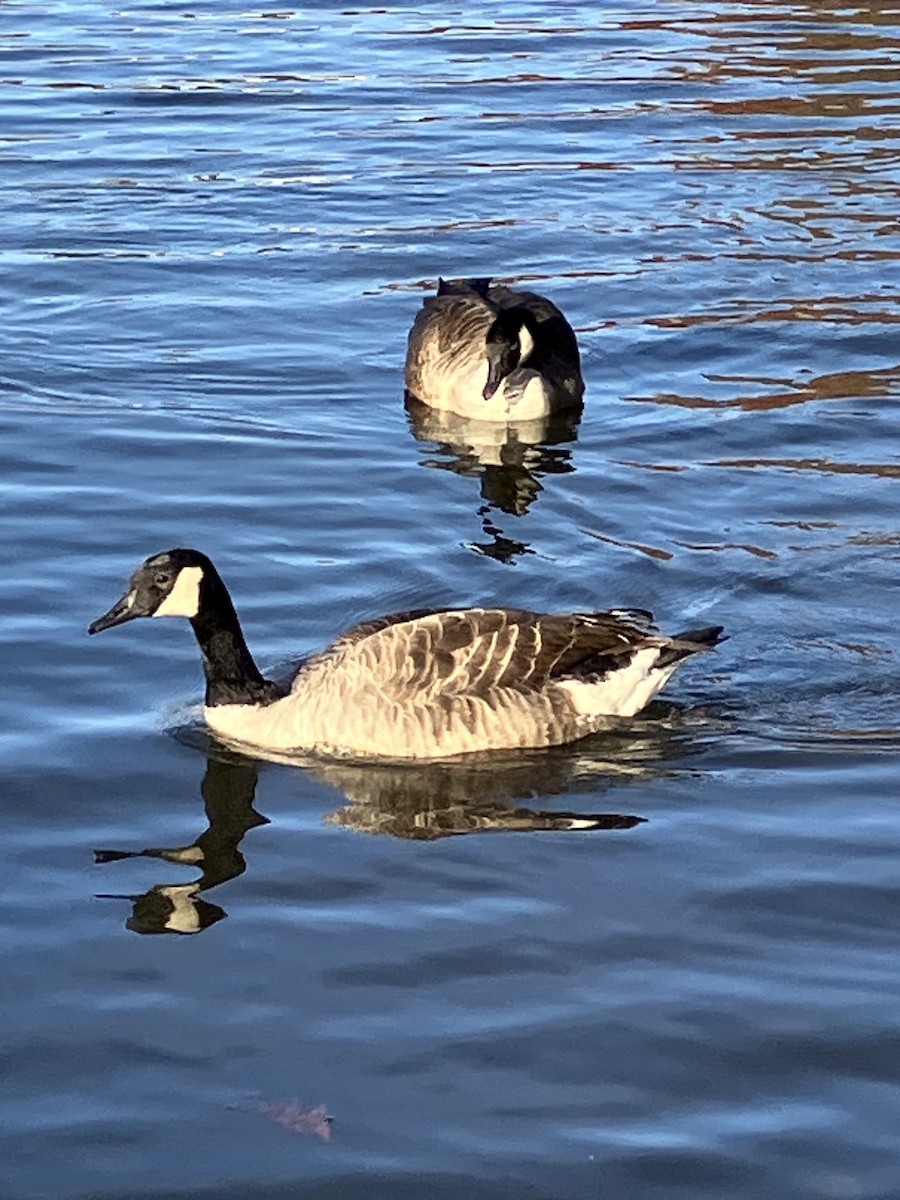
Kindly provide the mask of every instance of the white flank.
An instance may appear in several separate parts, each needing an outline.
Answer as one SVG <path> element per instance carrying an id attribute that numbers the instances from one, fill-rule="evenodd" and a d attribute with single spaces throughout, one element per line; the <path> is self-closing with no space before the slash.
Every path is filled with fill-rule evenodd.
<path id="1" fill-rule="evenodd" d="M 198 615 L 200 602 L 199 589 L 204 570 L 198 566 L 189 566 L 181 569 L 170 592 L 152 615 L 157 618 L 167 616 L 192 618 Z"/>
<path id="2" fill-rule="evenodd" d="M 612 716 L 629 717 L 640 711 L 662 687 L 679 663 L 670 663 L 662 668 L 654 667 L 660 652 L 659 647 L 649 647 L 635 653 L 629 664 L 601 680 L 593 681 L 566 680 L 559 683 L 559 688 L 565 691 L 579 714 L 588 717 Z"/>

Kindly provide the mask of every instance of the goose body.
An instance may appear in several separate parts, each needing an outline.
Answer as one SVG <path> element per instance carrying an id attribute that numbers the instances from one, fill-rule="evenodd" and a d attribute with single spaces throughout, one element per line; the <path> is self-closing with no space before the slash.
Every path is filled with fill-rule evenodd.
<path id="1" fill-rule="evenodd" d="M 533 292 L 515 290 L 483 280 L 463 280 L 450 283 L 440 280 L 436 296 L 426 298 L 409 334 L 405 373 L 407 394 L 432 407 L 485 421 L 532 420 L 581 404 L 584 390 L 577 339 L 565 316 L 551 301 Z"/>
<path id="2" fill-rule="evenodd" d="M 668 638 L 658 634 L 649 613 L 628 610 L 577 614 L 543 614 L 515 609 L 416 610 L 388 615 L 353 627 L 303 665 L 287 688 L 262 677 L 247 648 L 229 593 L 211 561 L 197 550 L 177 549 L 151 557 L 133 574 L 127 594 L 90 628 L 91 634 L 141 616 L 184 616 L 190 620 L 201 649 L 206 677 L 205 719 L 211 730 L 229 742 L 279 754 L 306 754 L 360 758 L 437 759 L 488 751 L 550 746 L 572 741 L 605 727 L 611 718 L 632 716 L 647 704 L 684 658 L 718 643 L 721 627 L 709 627 Z"/>

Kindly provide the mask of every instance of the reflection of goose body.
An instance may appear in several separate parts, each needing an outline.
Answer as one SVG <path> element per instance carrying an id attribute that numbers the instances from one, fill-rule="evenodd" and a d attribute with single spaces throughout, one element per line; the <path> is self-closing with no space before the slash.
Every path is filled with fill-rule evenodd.
<path id="1" fill-rule="evenodd" d="M 584 787 L 585 778 L 578 775 L 576 758 L 563 752 L 543 752 L 502 762 L 468 759 L 465 763 L 391 764 L 359 763 L 317 760 L 306 764 L 315 778 L 344 792 L 349 804 L 324 816 L 325 822 L 363 833 L 426 841 L 482 832 L 574 832 L 630 830 L 645 822 L 643 817 L 614 813 L 564 811 L 520 806 L 514 802 Z M 125 927 L 138 934 L 198 934 L 227 916 L 224 909 L 207 898 L 213 889 L 242 875 L 247 867 L 239 846 L 246 832 L 268 821 L 254 809 L 259 766 L 254 760 L 219 751 L 208 759 L 202 790 L 209 827 L 189 846 L 136 850 L 95 849 L 95 862 L 108 864 L 141 857 L 201 869 L 200 878 L 181 884 L 159 883 L 140 894 L 102 893 L 98 898 L 131 901 L 132 908 Z M 593 772 L 586 778 L 592 795 L 602 783 Z M 616 763 L 603 763 L 603 771 L 615 776 Z"/>
<path id="2" fill-rule="evenodd" d="M 413 434 L 421 442 L 438 443 L 443 459 L 428 459 L 423 465 L 447 469 L 462 475 L 479 475 L 483 500 L 506 513 L 523 516 L 541 490 L 540 477 L 573 471 L 568 444 L 575 442 L 581 413 L 578 408 L 527 420 L 486 421 L 432 408 L 408 396 L 406 407 Z"/>
<path id="3" fill-rule="evenodd" d="M 343 792 L 350 803 L 325 817 L 326 821 L 362 832 L 421 841 L 485 832 L 513 832 L 629 830 L 644 822 L 643 817 L 612 812 L 557 810 L 533 806 L 535 801 L 576 787 L 576 761 L 559 751 L 542 751 L 499 762 L 475 758 L 453 763 L 401 764 L 376 765 L 331 761 L 311 765 L 312 775 Z M 600 785 L 594 776 L 590 780 L 592 795 Z"/>
<path id="4" fill-rule="evenodd" d="M 718 643 L 721 627 L 691 630 L 672 638 L 660 636 L 649 614 L 637 611 L 550 615 L 510 609 L 420 610 L 384 616 L 352 628 L 301 667 L 288 690 L 261 675 L 246 645 L 230 595 L 211 561 L 197 550 L 177 549 L 150 557 L 133 575 L 127 594 L 90 628 L 92 633 L 141 617 L 180 616 L 189 618 L 202 652 L 206 678 L 205 718 L 211 730 L 227 740 L 273 753 L 315 753 L 336 756 L 435 759 L 476 752 L 546 746 L 572 741 L 605 727 L 610 717 L 630 717 L 645 706 L 684 658 Z"/>
<path id="5" fill-rule="evenodd" d="M 470 549 L 500 561 L 511 562 L 520 555 L 532 552 L 529 546 L 507 528 L 507 533 L 496 522 L 496 511 L 518 517 L 524 516 L 543 490 L 542 477 L 573 472 L 570 445 L 575 441 L 581 416 L 580 406 L 529 420 L 486 421 L 427 406 L 407 394 L 406 407 L 411 429 L 418 441 L 433 444 L 434 448 L 421 462 L 422 466 L 439 469 L 478 479 L 482 503 L 477 511 L 487 541 L 467 543 Z"/>
<path id="6" fill-rule="evenodd" d="M 547 299 L 535 293 L 490 284 L 490 280 L 463 280 L 451 283 L 440 280 L 437 295 L 426 299 L 410 330 L 405 373 L 408 393 L 429 406 L 488 421 L 531 420 L 581 403 L 584 390 L 576 336 L 560 310 Z"/>

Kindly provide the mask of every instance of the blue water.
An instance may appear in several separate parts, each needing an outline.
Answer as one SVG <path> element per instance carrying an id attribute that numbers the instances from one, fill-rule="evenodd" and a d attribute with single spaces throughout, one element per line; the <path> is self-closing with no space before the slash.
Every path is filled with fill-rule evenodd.
<path id="1" fill-rule="evenodd" d="M 897 750 L 898 394 L 900 8 L 804 2 L 577 4 L 251 10 L 232 3 L 109 5 L 34 1 L 0 9 L 1 76 L 0 562 L 2 881 L 0 917 L 0 1195 L 5 1200 L 357 1200 L 760 1200 L 893 1200 L 900 1186 Z M 730 640 L 684 670 L 630 728 L 546 755 L 428 770 L 255 764 L 222 753 L 199 729 L 200 670 L 189 631 L 176 622 L 138 624 L 89 640 L 86 631 L 144 556 L 180 543 L 205 549 L 229 581 L 258 661 L 275 668 L 321 646 L 352 622 L 401 607 L 489 602 L 548 609 L 649 606 L 666 629 L 722 622 Z M 492 275 L 546 292 L 578 329 L 588 393 L 582 420 L 520 443 L 406 412 L 401 385 L 406 330 L 439 276 Z M 547 827 L 555 813 L 608 814 L 610 829 L 561 833 Z"/>

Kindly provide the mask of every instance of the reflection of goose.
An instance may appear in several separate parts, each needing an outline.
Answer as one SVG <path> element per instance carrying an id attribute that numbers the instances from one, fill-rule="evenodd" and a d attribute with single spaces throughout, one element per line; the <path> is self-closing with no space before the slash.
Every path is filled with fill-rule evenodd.
<path id="1" fill-rule="evenodd" d="M 608 775 L 614 778 L 623 766 L 614 760 L 600 764 L 603 780 L 572 755 L 543 752 L 498 764 L 485 760 L 448 764 L 388 765 L 317 761 L 304 764 L 314 777 L 345 794 L 349 804 L 325 815 L 324 821 L 365 833 L 421 840 L 492 831 L 513 832 L 627 830 L 645 822 L 641 816 L 525 807 L 514 803 L 586 788 L 594 795 Z M 259 771 L 258 763 L 229 753 L 227 759 L 211 756 L 207 738 L 198 742 L 195 730 L 181 732 L 192 745 L 206 744 L 208 757 L 202 792 L 209 825 L 204 833 L 188 846 L 130 851 L 104 849 L 95 851 L 95 862 L 106 864 L 140 856 L 202 869 L 201 877 L 183 884 L 160 883 L 140 895 L 101 894 L 100 898 L 131 900 L 132 912 L 125 927 L 139 934 L 198 934 L 228 914 L 205 897 L 214 887 L 242 875 L 247 865 L 238 847 L 246 831 L 268 822 L 253 807 Z M 638 760 L 624 769 L 644 778 L 651 766 L 638 738 Z M 665 752 L 666 741 L 650 747 L 650 760 Z M 632 758 L 635 748 L 629 738 L 627 752 Z"/>
<path id="2" fill-rule="evenodd" d="M 529 291 L 515 291 L 487 280 L 468 279 L 448 283 L 440 279 L 436 296 L 426 298 L 409 334 L 405 374 L 408 393 L 430 406 L 483 420 L 528 420 L 580 404 L 584 390 L 576 336 L 560 310 L 546 298 Z"/>
<path id="3" fill-rule="evenodd" d="M 541 476 L 572 472 L 568 442 L 574 442 L 581 415 L 581 406 L 528 421 L 493 422 L 473 419 L 431 408 L 407 395 L 406 406 L 412 432 L 418 441 L 435 444 L 436 449 L 420 463 L 425 467 L 447 470 L 459 475 L 479 478 L 482 502 L 477 511 L 487 541 L 468 543 L 470 549 L 499 561 L 512 562 L 518 556 L 532 552 L 526 543 L 505 533 L 493 517 L 497 511 L 523 517 L 542 490 Z"/>
<path id="4" fill-rule="evenodd" d="M 523 516 L 541 490 L 540 477 L 550 474 L 560 474 L 573 471 L 568 444 L 575 441 L 582 410 L 575 408 L 527 421 L 511 420 L 500 422 L 478 420 L 431 408 L 408 396 L 406 405 L 412 431 L 418 442 L 437 443 L 439 455 L 426 460 L 422 465 L 480 477 L 482 498 L 492 506 L 511 515 Z"/>
<path id="5" fill-rule="evenodd" d="M 244 873 L 247 865 L 238 847 L 245 833 L 255 827 L 269 822 L 253 809 L 258 769 L 253 761 L 223 761 L 210 758 L 201 788 L 209 827 L 190 845 L 185 847 L 144 849 L 140 851 L 97 850 L 94 860 L 104 863 L 135 857 L 147 857 L 201 868 L 201 878 L 186 884 L 161 884 L 140 895 L 123 897 L 133 901 L 133 913 L 126 923 L 128 928 L 139 933 L 175 933 L 190 934 L 200 932 L 226 915 L 220 907 L 205 900 L 201 894 Z"/>
<path id="6" fill-rule="evenodd" d="M 127 594 L 89 628 L 92 634 L 139 617 L 180 616 L 189 618 L 201 650 L 206 677 L 205 721 L 223 739 L 274 753 L 321 753 L 340 756 L 436 759 L 477 752 L 548 746 L 575 740 L 608 725 L 609 717 L 631 717 L 648 703 L 684 658 L 718 644 L 721 626 L 690 630 L 671 638 L 659 635 L 649 613 L 633 610 L 549 615 L 513 609 L 417 610 L 381 617 L 352 628 L 301 667 L 288 691 L 261 675 L 246 645 L 230 595 L 210 559 L 196 550 L 178 549 L 152 556 L 133 574 Z"/>
<path id="7" fill-rule="evenodd" d="M 503 766 L 486 760 L 424 765 L 365 765 L 335 762 L 312 763 L 310 773 L 346 794 L 349 804 L 326 817 L 326 821 L 362 832 L 422 840 L 434 840 L 449 836 L 496 831 L 509 832 L 627 830 L 643 822 L 644 818 L 616 813 L 586 813 L 525 807 L 514 802 L 562 793 L 574 785 L 575 765 L 570 755 L 542 752 Z"/>
<path id="8" fill-rule="evenodd" d="M 627 831 L 644 822 L 638 815 L 593 811 L 599 793 L 613 785 L 641 784 L 703 749 L 705 742 L 681 718 L 661 720 L 663 705 L 653 705 L 661 712 L 597 738 L 586 754 L 567 747 L 520 753 L 513 757 L 480 757 L 450 763 L 394 764 L 305 760 L 306 771 L 322 783 L 343 793 L 349 803 L 324 817 L 325 822 L 363 833 L 429 841 L 451 836 L 489 832 Z M 139 895 L 102 895 L 133 902 L 127 928 L 138 933 L 196 934 L 225 917 L 225 910 L 205 898 L 214 887 L 243 875 L 246 865 L 239 848 L 246 832 L 268 821 L 253 808 L 260 764 L 216 747 L 212 739 L 192 725 L 178 730 L 179 741 L 207 753 L 207 770 L 201 787 L 209 827 L 189 846 L 132 851 L 99 850 L 94 853 L 98 864 L 144 857 L 201 869 L 200 877 L 183 884 L 162 883 Z M 563 795 L 570 807 L 583 794 L 590 811 L 546 808 L 546 798 Z M 303 779 L 304 775 L 291 771 L 291 779 Z"/>

